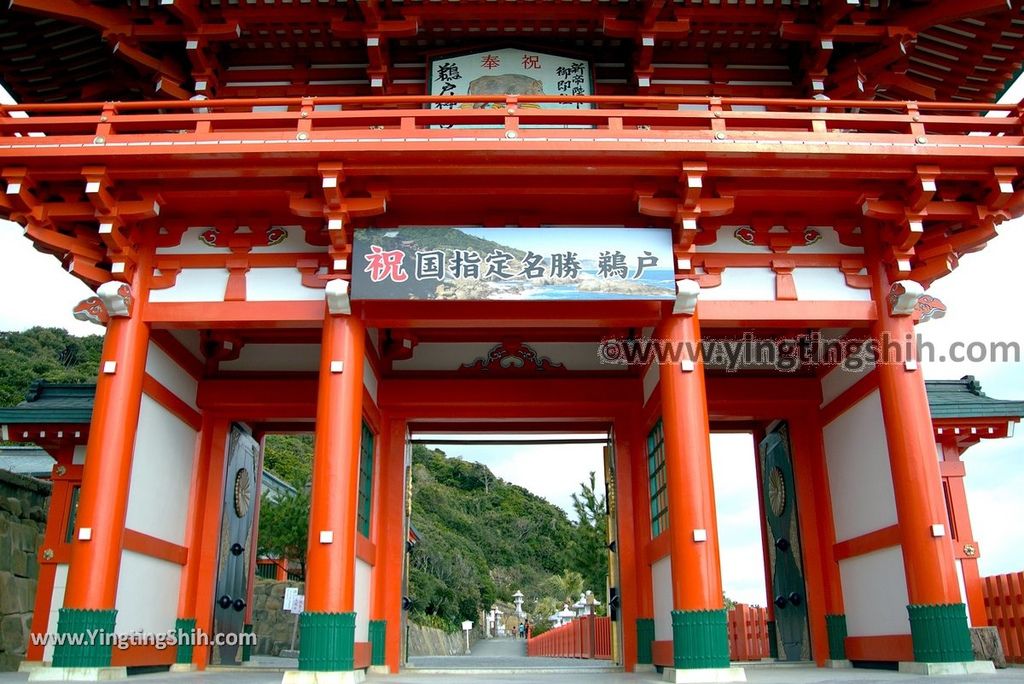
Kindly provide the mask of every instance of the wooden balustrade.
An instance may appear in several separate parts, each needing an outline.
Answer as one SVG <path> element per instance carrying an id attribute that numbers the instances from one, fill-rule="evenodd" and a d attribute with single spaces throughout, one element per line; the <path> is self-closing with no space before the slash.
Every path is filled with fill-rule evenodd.
<path id="1" fill-rule="evenodd" d="M 998 629 L 1007 663 L 1024 663 L 1024 571 L 982 578 L 985 609 L 990 624 Z"/>

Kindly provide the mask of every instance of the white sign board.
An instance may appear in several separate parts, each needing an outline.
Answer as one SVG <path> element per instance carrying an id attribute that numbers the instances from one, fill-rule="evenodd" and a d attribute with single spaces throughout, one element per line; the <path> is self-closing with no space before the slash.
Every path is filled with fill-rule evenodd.
<path id="1" fill-rule="evenodd" d="M 462 629 L 465 631 L 469 631 L 471 630 L 473 626 L 473 622 L 468 620 L 462 622 Z"/>
<path id="2" fill-rule="evenodd" d="M 529 50 L 505 48 L 468 54 L 434 57 L 430 63 L 430 94 L 440 96 L 481 95 L 542 95 L 587 96 L 594 94 L 590 66 L 587 61 Z M 526 107 L 561 108 L 590 108 L 590 104 L 535 103 L 522 105 Z M 433 108 L 453 108 L 457 106 L 472 108 L 504 107 L 503 102 L 492 105 L 481 103 L 460 105 L 441 103 L 434 103 Z"/>
<path id="3" fill-rule="evenodd" d="M 291 611 L 295 600 L 298 595 L 298 587 L 290 587 L 285 590 L 283 601 L 282 609 L 286 611 Z"/>
<path id="4" fill-rule="evenodd" d="M 302 613 L 304 610 L 304 595 L 297 594 L 294 598 L 290 608 L 290 612 L 297 615 Z"/>

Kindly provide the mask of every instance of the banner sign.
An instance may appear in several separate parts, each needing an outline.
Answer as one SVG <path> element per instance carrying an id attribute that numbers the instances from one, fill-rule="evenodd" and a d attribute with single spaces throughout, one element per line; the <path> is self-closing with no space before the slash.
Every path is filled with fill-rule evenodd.
<path id="1" fill-rule="evenodd" d="M 587 61 L 527 50 L 507 48 L 468 54 L 434 57 L 430 62 L 430 94 L 440 96 L 479 95 L 547 95 L 584 96 L 593 94 L 590 65 Z M 431 107 L 451 109 L 456 107 L 475 108 L 504 107 L 504 103 L 477 103 L 473 104 L 435 103 Z M 590 108 L 590 104 L 530 103 L 520 107 L 569 108 Z"/>
<path id="2" fill-rule="evenodd" d="M 667 229 L 566 227 L 550 228 L 475 228 L 407 227 L 392 229 L 358 229 L 354 233 L 352 299 L 377 300 L 674 300 L 676 295 L 671 231 Z"/>

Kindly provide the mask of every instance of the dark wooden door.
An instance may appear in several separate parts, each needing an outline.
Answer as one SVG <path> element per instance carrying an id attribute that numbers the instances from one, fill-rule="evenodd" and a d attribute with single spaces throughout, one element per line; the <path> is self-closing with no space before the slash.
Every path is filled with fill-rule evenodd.
<path id="1" fill-rule="evenodd" d="M 257 478 L 256 467 L 259 446 L 255 439 L 240 427 L 233 426 L 230 434 L 226 461 L 223 505 L 221 521 L 219 558 L 214 610 L 214 634 L 238 635 L 243 632 L 245 611 L 249 594 L 248 590 L 250 559 L 255 550 L 250 548 L 255 504 Z M 224 645 L 213 647 L 213 662 L 223 664 L 240 664 L 241 650 L 235 641 L 230 641 Z"/>
<path id="2" fill-rule="evenodd" d="M 795 488 L 787 425 L 783 422 L 767 435 L 760 445 L 760 460 L 765 518 L 768 534 L 772 594 L 768 599 L 774 603 L 774 617 L 779 659 L 790 661 L 810 659 L 806 597 L 803 575 Z"/>

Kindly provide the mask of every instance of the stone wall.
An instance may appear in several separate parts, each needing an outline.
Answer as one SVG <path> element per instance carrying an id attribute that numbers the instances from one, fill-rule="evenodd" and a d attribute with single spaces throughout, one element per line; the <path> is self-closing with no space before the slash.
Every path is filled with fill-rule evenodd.
<path id="1" fill-rule="evenodd" d="M 257 578 L 253 593 L 253 631 L 259 640 L 252 650 L 252 654 L 277 656 L 282 650 L 290 648 L 292 630 L 296 619 L 295 615 L 282 609 L 285 588 L 298 586 L 300 594 L 304 594 L 304 582 L 276 581 Z M 298 639 L 296 639 L 296 648 L 298 648 Z"/>
<path id="2" fill-rule="evenodd" d="M 408 657 L 425 656 L 439 656 L 460 655 L 465 652 L 465 635 L 461 632 L 449 634 L 439 629 L 423 626 L 409 622 L 408 627 Z M 471 643 L 476 641 L 475 634 L 471 632 Z"/>
<path id="3" fill-rule="evenodd" d="M 16 670 L 25 655 L 37 587 L 38 569 L 36 554 L 43 541 L 50 488 L 49 483 L 16 475 L 0 469 L 0 671 Z"/>

